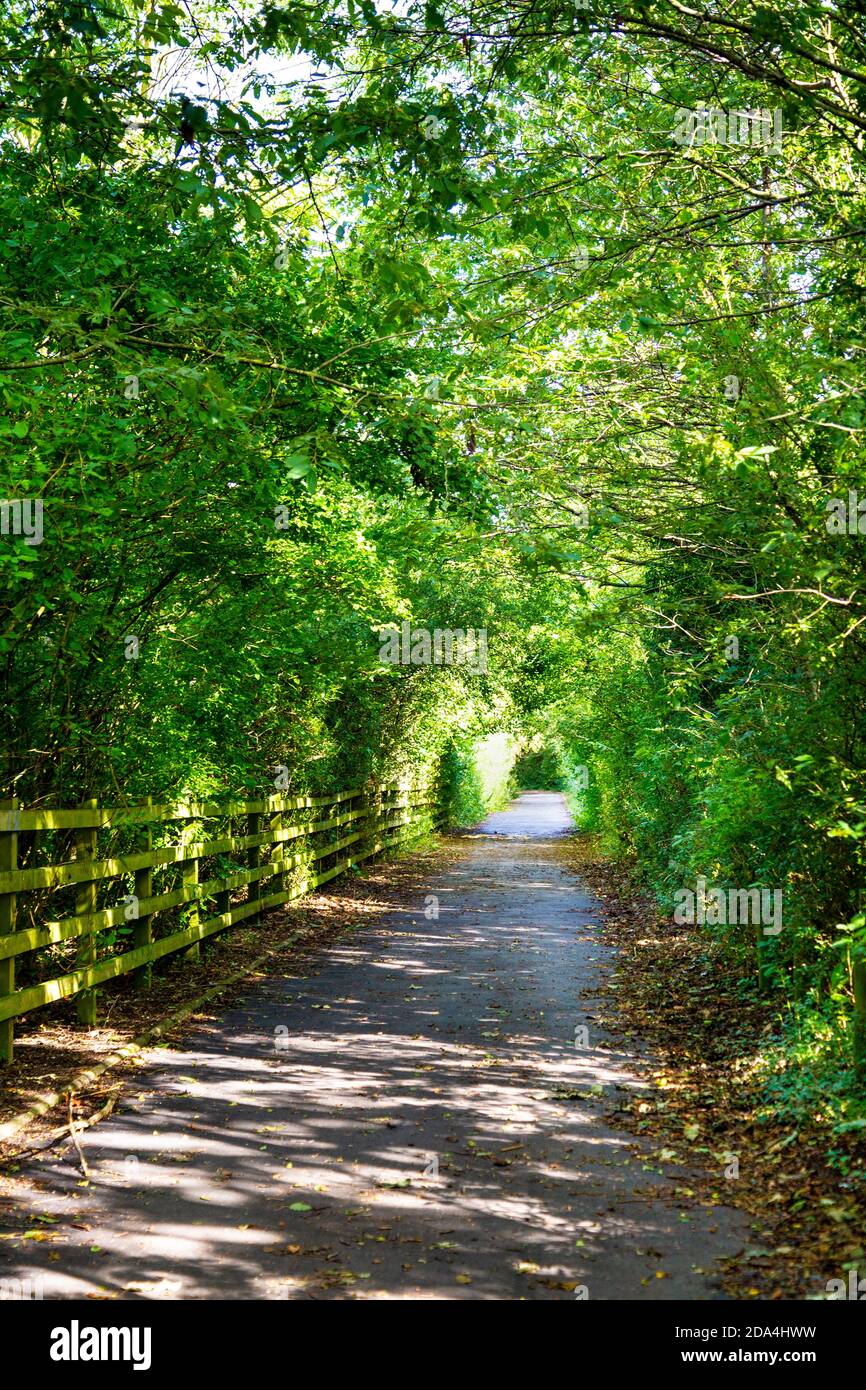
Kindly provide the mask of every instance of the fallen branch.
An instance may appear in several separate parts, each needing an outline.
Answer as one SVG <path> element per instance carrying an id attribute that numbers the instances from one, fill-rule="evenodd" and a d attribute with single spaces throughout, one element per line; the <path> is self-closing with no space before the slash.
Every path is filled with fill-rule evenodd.
<path id="1" fill-rule="evenodd" d="M 75 1137 L 74 1131 L 80 1132 L 94 1125 L 111 1113 L 119 1100 L 122 1086 L 119 1084 L 113 1088 L 108 1100 L 104 1105 L 84 1120 L 75 1121 L 71 1119 L 38 1142 L 18 1150 L 10 1157 L 14 1159 L 51 1148 L 60 1141 L 70 1136 Z M 69 1093 L 70 1115 L 73 1093 Z"/>
<path id="2" fill-rule="evenodd" d="M 80 1162 L 83 1174 L 86 1179 L 89 1179 L 90 1173 L 78 1138 L 74 1119 L 72 1114 L 74 1093 L 70 1091 L 68 1099 L 69 1119 L 69 1131 L 79 1157 Z M 81 1127 L 85 1127 L 83 1121 Z"/>

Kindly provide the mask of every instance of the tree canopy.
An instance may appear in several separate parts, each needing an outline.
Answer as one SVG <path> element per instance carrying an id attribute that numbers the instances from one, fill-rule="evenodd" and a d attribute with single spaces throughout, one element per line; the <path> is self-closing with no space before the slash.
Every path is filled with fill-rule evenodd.
<path id="1" fill-rule="evenodd" d="M 694 877 L 785 891 L 786 929 L 756 952 L 761 982 L 792 1004 L 822 1067 L 839 1070 L 839 1039 L 866 1064 L 864 689 L 866 678 L 863 263 L 866 34 L 861 1 L 690 5 L 674 0 L 454 3 L 10 1 L 0 22 L 0 367 L 3 497 L 41 502 L 44 536 L 4 534 L 0 548 L 5 793 L 30 805 L 265 788 L 285 765 L 293 788 L 317 790 L 445 760 L 466 781 L 471 741 L 498 730 L 551 749 L 584 817 L 666 903 Z M 487 630 L 488 670 L 380 662 L 378 630 L 406 621 L 423 629 Z"/>

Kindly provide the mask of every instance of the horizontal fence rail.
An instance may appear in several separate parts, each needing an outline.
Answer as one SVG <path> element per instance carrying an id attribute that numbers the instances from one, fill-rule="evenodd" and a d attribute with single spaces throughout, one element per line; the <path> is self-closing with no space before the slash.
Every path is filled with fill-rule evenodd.
<path id="1" fill-rule="evenodd" d="M 89 1027 L 96 1024 L 98 987 L 131 972 L 136 989 L 150 988 L 154 962 L 179 951 L 190 961 L 197 959 L 201 942 L 306 894 L 380 851 L 415 838 L 442 822 L 435 786 L 398 784 L 370 790 L 357 789 L 328 795 L 280 797 L 228 802 L 184 802 L 101 808 L 95 802 L 65 810 L 27 810 L 11 802 L 0 803 L 0 1062 L 12 1061 L 14 1020 L 43 1006 L 75 997 L 78 1020 Z"/>

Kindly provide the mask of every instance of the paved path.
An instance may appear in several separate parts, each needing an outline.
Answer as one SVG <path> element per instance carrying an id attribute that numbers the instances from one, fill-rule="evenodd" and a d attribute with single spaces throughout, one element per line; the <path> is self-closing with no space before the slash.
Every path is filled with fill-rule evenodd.
<path id="1" fill-rule="evenodd" d="M 453 865 L 419 888 L 417 908 L 387 913 L 321 953 L 313 974 L 268 978 L 213 1027 L 199 1029 L 177 1050 L 154 1050 L 121 1111 L 82 1137 L 93 1180 L 84 1186 L 72 1146 L 52 1152 L 25 1172 L 25 1222 L 52 1234 L 50 1241 L 2 1242 L 0 1273 L 45 1277 L 45 1297 L 240 1298 L 702 1299 L 720 1296 L 709 1271 L 715 1258 L 742 1248 L 746 1226 L 735 1212 L 681 1206 L 672 1193 L 682 1174 L 662 1174 L 626 1133 L 609 1128 L 600 1114 L 618 1087 L 636 1087 L 623 1054 L 599 1047 L 592 996 L 611 957 L 597 939 L 597 904 L 561 862 L 556 841 L 570 826 L 561 796 L 528 792 L 461 840 Z M 588 1046 L 575 1046 L 575 1029 L 588 1029 Z"/>

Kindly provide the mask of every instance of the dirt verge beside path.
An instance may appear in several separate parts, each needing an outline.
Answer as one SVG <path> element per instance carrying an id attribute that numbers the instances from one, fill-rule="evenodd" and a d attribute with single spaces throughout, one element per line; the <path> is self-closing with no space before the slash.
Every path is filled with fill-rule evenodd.
<path id="1" fill-rule="evenodd" d="M 575 836 L 563 848 L 564 859 L 590 885 L 603 905 L 604 938 L 619 950 L 619 962 L 600 1005 L 605 1027 L 629 1044 L 642 1043 L 652 1051 L 640 1067 L 653 1093 L 619 1111 L 621 1122 L 652 1141 L 658 1155 L 690 1159 L 697 1171 L 690 1186 L 703 1201 L 733 1201 L 752 1218 L 752 1238 L 741 1257 L 727 1263 L 723 1287 L 734 1297 L 748 1299 L 823 1298 L 830 1278 L 847 1278 L 850 1267 L 866 1274 L 866 1209 L 844 1173 L 827 1165 L 827 1151 L 831 1141 L 826 1126 L 776 1122 L 769 1117 L 756 1063 L 777 1028 L 778 1011 L 771 1000 L 749 999 L 734 966 L 693 928 L 662 919 L 654 902 L 635 893 L 626 870 L 600 857 L 592 836 Z M 841 1156 L 847 1141 L 833 1142 Z M 846 1146 L 853 1153 L 858 1142 L 853 1137 Z"/>

